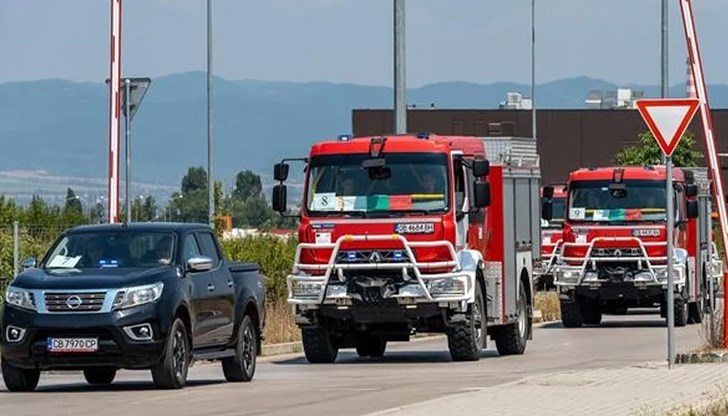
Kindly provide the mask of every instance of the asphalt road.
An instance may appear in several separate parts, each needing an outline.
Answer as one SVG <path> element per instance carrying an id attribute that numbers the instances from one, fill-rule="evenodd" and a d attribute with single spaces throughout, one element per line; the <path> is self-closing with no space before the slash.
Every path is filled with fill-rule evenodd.
<path id="1" fill-rule="evenodd" d="M 450 361 L 445 337 L 423 339 L 408 343 L 391 343 L 382 360 L 359 359 L 351 349 L 342 351 L 336 364 L 313 366 L 297 355 L 260 359 L 254 382 L 246 384 L 225 384 L 220 366 L 211 364 L 196 365 L 191 369 L 188 388 L 177 391 L 154 391 L 149 372 L 120 372 L 114 384 L 107 388 L 92 388 L 85 384 L 81 374 L 43 374 L 37 393 L 7 393 L 0 380 L 0 415 L 73 415 L 100 414 L 104 416 L 129 415 L 286 415 L 360 415 L 463 391 L 515 381 L 528 375 L 578 369 L 611 367 L 665 359 L 667 332 L 664 322 L 657 314 L 632 314 L 628 316 L 606 316 L 601 326 L 566 330 L 559 324 L 548 324 L 535 330 L 534 337 L 523 356 L 500 357 L 491 344 L 479 362 L 455 363 Z M 676 329 L 678 351 L 700 345 L 700 324 Z"/>

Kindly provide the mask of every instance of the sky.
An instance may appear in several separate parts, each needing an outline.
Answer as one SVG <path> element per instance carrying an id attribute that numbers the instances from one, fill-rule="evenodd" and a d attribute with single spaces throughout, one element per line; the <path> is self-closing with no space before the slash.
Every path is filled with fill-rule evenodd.
<path id="1" fill-rule="evenodd" d="M 392 0 L 213 0 L 214 75 L 229 79 L 342 82 L 375 85 L 392 85 Z M 406 62 L 408 87 L 453 80 L 485 83 L 504 81 L 530 83 L 530 0 L 406 0 Z M 660 81 L 660 0 L 536 0 L 537 83 L 577 76 L 588 76 L 620 84 L 632 83 L 657 85 Z M 109 0 L 0 0 L 0 82 L 57 78 L 79 81 L 103 82 L 109 71 Z M 123 75 L 157 77 L 174 73 L 205 69 L 205 0 L 123 0 Z M 728 38 L 728 27 L 724 22 L 728 12 L 727 0 L 695 0 L 696 20 L 707 82 L 728 84 L 728 56 L 722 46 Z M 669 0 L 670 84 L 684 83 L 686 50 L 678 1 Z"/>

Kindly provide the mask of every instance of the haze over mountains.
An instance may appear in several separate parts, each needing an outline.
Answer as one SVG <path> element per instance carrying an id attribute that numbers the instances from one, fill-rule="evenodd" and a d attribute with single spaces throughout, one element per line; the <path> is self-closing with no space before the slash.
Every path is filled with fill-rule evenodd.
<path id="1" fill-rule="evenodd" d="M 43 80 L 31 82 L 0 83 L 0 194 L 55 193 L 66 183 L 62 177 L 73 177 L 73 183 L 103 194 L 107 165 L 107 90 L 104 83 L 77 83 L 61 80 Z M 244 80 L 234 81 L 216 78 L 214 82 L 214 102 L 215 176 L 230 185 L 236 172 L 249 168 L 268 178 L 274 161 L 287 156 L 303 156 L 311 142 L 351 131 L 351 109 L 356 108 L 391 108 L 392 94 L 389 87 L 317 82 L 303 83 Z M 193 165 L 206 166 L 206 129 L 205 74 L 199 71 L 155 78 L 135 118 L 132 130 L 132 181 L 147 184 L 135 186 L 135 194 L 146 193 L 163 198 L 176 188 L 188 167 Z M 528 97 L 530 86 L 503 82 L 484 85 L 461 82 L 444 82 L 411 89 L 408 93 L 408 103 L 427 108 L 433 102 L 437 108 L 496 108 L 508 92 L 520 92 Z M 540 84 L 537 90 L 538 108 L 584 108 L 585 95 L 592 89 L 613 90 L 619 86 L 597 79 L 581 77 Z M 716 85 L 708 88 L 713 108 L 728 108 L 728 86 Z M 621 85 L 643 91 L 647 97 L 659 96 L 659 86 Z M 671 97 L 684 97 L 685 85 L 671 87 Z"/>

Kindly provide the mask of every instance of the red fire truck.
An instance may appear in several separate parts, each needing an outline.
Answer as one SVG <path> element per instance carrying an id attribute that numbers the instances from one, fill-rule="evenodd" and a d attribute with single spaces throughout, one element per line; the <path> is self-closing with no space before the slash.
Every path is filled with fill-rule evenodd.
<path id="1" fill-rule="evenodd" d="M 415 332 L 447 333 L 450 354 L 454 361 L 478 360 L 489 336 L 501 354 L 522 354 L 531 335 L 533 264 L 540 259 L 539 161 L 535 140 L 529 138 L 440 136 L 423 134 L 352 138 L 347 136 L 314 144 L 305 162 L 305 173 L 298 244 L 292 273 L 288 277 L 288 298 L 301 331 L 305 355 L 310 363 L 334 362 L 340 348 L 355 348 L 359 356 L 382 357 L 388 341 L 408 341 Z M 274 177 L 279 183 L 273 189 L 273 206 L 279 213 L 286 210 L 287 181 L 290 159 L 284 159 L 274 167 Z"/>
<path id="2" fill-rule="evenodd" d="M 567 212 L 563 232 L 563 243 L 558 251 L 554 272 L 554 282 L 558 289 L 561 305 L 562 323 L 567 327 L 577 327 L 583 324 L 600 324 L 603 313 L 625 314 L 628 308 L 660 306 L 661 317 L 666 317 L 667 272 L 666 205 L 665 167 L 608 167 L 580 169 L 571 173 L 567 183 Z M 675 217 L 674 266 L 675 326 L 701 322 L 703 311 L 711 307 L 708 297 L 708 283 L 721 275 L 722 266 L 711 240 L 710 190 L 705 168 L 675 168 L 673 172 Z"/>
<path id="3" fill-rule="evenodd" d="M 556 258 L 555 254 L 562 242 L 562 233 L 565 211 L 565 203 L 566 199 L 565 184 L 554 184 L 549 186 L 553 188 L 553 196 L 550 198 L 553 212 L 553 218 L 549 220 L 542 219 L 541 238 L 541 263 L 534 271 L 535 278 L 534 285 L 537 290 L 546 290 L 553 289 L 553 283 L 552 268 Z M 543 186 L 540 193 L 543 199 Z"/>

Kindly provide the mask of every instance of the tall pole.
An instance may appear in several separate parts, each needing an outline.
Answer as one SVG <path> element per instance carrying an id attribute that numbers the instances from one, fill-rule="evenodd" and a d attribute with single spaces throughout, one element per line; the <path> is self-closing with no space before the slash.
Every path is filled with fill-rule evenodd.
<path id="1" fill-rule="evenodd" d="M 675 355 L 674 322 L 675 308 L 673 266 L 674 257 L 673 248 L 673 237 L 675 213 L 673 207 L 672 161 L 671 156 L 666 158 L 666 192 L 667 200 L 666 204 L 667 218 L 666 232 L 667 236 L 667 304 L 668 343 L 668 368 L 674 367 Z"/>
<path id="2" fill-rule="evenodd" d="M 125 223 L 132 222 L 131 211 L 131 206 L 132 202 L 130 187 L 131 189 L 131 178 L 130 174 L 131 168 L 131 123 L 130 98 L 131 82 L 128 78 L 124 80 L 125 88 L 125 151 L 126 155 L 125 178 L 125 184 L 126 214 Z"/>
<path id="3" fill-rule="evenodd" d="M 535 75 L 535 43 L 536 39 L 535 22 L 535 0 L 531 0 L 531 33 L 532 37 L 531 42 L 531 94 L 532 116 L 532 137 L 535 139 L 537 136 L 536 110 L 535 89 L 535 82 L 536 84 Z"/>
<path id="4" fill-rule="evenodd" d="M 212 0 L 207 0 L 207 137 L 208 167 L 207 171 L 208 175 L 208 221 L 211 226 L 214 226 L 214 215 L 215 211 L 214 200 L 213 158 L 212 101 Z"/>
<path id="5" fill-rule="evenodd" d="M 405 11 L 404 0 L 394 0 L 394 99 L 395 121 L 395 134 L 403 134 L 407 132 L 406 84 L 405 57 Z"/>
<path id="6" fill-rule="evenodd" d="M 668 4 L 667 0 L 661 0 L 661 98 L 667 98 L 669 94 L 668 77 Z M 666 159 L 664 155 L 662 155 L 662 159 L 663 163 L 666 163 Z"/>
<path id="7" fill-rule="evenodd" d="M 110 30 L 110 61 L 109 94 L 109 129 L 108 182 L 108 223 L 115 223 L 118 219 L 119 197 L 119 158 L 120 148 L 119 144 L 121 100 L 120 88 L 121 68 L 121 37 L 122 9 L 121 0 L 110 0 L 111 17 Z"/>

